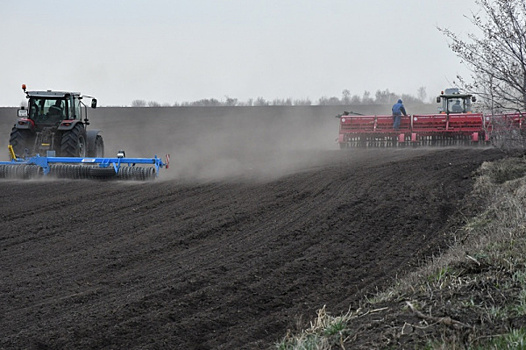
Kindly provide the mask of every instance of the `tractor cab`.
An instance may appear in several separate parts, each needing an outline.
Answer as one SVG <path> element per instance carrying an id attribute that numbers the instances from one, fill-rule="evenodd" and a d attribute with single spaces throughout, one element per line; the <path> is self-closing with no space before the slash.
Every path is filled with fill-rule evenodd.
<path id="1" fill-rule="evenodd" d="M 43 127 L 56 126 L 64 121 L 82 121 L 84 117 L 84 123 L 88 125 L 87 112 L 86 107 L 82 102 L 82 98 L 81 94 L 76 92 L 46 91 L 26 91 L 25 86 L 23 86 L 24 91 L 28 99 L 28 109 L 22 108 L 18 111 L 18 117 L 31 120 L 32 124 L 38 129 Z M 92 98 L 91 108 L 96 108 L 96 99 Z"/>
<path id="2" fill-rule="evenodd" d="M 476 102 L 476 97 L 471 94 L 461 94 L 458 88 L 449 88 L 444 91 L 442 91 L 440 96 L 437 97 L 437 103 L 441 103 L 441 106 L 439 108 L 439 113 L 451 114 L 456 113 L 472 113 L 472 102 Z"/>
<path id="3" fill-rule="evenodd" d="M 25 83 L 22 87 L 28 100 L 27 108 L 22 107 L 18 111 L 18 119 L 11 132 L 9 142 L 16 157 L 26 157 L 38 154 L 46 154 L 51 151 L 63 157 L 82 157 L 87 155 L 101 157 L 103 153 L 103 141 L 99 130 L 86 130 L 89 124 L 87 108 L 82 101 L 83 97 L 79 92 L 68 92 L 47 90 L 43 91 L 27 91 Z M 91 99 L 91 107 L 96 108 L 97 100 L 90 96 L 84 96 Z"/>
<path id="4" fill-rule="evenodd" d="M 71 110 L 71 105 L 78 101 L 74 96 L 68 94 L 55 92 L 49 94 L 49 96 L 44 96 L 37 92 L 35 93 L 29 93 L 28 109 L 29 113 L 28 118 L 35 122 L 35 126 L 54 125 L 59 124 L 62 120 L 77 119 L 77 113 L 80 118 L 80 113 Z"/>

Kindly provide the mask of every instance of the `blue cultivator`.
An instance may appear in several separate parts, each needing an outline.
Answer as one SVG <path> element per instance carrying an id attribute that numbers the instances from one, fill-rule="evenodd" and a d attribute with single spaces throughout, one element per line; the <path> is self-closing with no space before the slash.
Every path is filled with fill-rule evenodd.
<path id="1" fill-rule="evenodd" d="M 164 167 L 169 168 L 169 155 L 166 156 L 166 163 L 156 156 L 153 158 L 126 158 L 121 150 L 116 158 L 67 157 L 55 157 L 53 152 L 48 152 L 48 156 L 42 156 L 38 155 L 24 159 L 16 158 L 10 147 L 12 160 L 0 162 L 0 178 L 17 178 L 28 179 L 49 176 L 58 178 L 79 179 L 106 179 L 129 180 L 143 181 L 155 179 L 159 173 L 159 169 Z"/>

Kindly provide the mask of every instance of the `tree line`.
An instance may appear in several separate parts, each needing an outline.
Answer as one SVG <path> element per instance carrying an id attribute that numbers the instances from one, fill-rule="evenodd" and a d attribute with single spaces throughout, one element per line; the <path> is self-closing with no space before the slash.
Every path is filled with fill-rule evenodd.
<path id="1" fill-rule="evenodd" d="M 425 87 L 420 87 L 417 92 L 416 96 L 408 94 L 399 94 L 389 91 L 389 89 L 381 90 L 377 90 L 374 95 L 368 91 L 364 91 L 363 95 L 352 95 L 350 91 L 346 89 L 342 91 L 341 97 L 334 96 L 330 97 L 324 96 L 313 102 L 309 98 L 301 99 L 294 99 L 290 98 L 282 99 L 278 98 L 270 100 L 260 97 L 243 101 L 226 96 L 224 100 L 220 100 L 213 98 L 200 100 L 189 102 L 176 102 L 172 105 L 168 104 L 164 104 L 154 101 L 148 101 L 140 99 L 133 100 L 131 106 L 134 107 L 176 107 L 180 106 L 189 107 L 195 106 L 204 107 L 231 106 L 304 106 L 319 105 L 323 106 L 356 105 L 387 104 L 393 104 L 400 98 L 407 104 L 426 103 L 427 94 Z"/>

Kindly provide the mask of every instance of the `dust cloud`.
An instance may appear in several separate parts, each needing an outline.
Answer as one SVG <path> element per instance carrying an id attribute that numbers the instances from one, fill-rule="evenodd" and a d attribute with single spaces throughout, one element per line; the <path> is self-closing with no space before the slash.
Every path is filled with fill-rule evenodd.
<path id="1" fill-rule="evenodd" d="M 170 168 L 161 170 L 159 181 L 200 182 L 222 180 L 251 180 L 262 181 L 273 180 L 279 177 L 323 165 L 341 153 L 336 142 L 338 131 L 338 119 L 333 117 L 342 112 L 342 106 L 266 106 L 262 107 L 150 107 L 139 108 L 123 107 L 110 107 L 89 109 L 90 124 L 88 129 L 100 129 L 104 140 L 106 157 L 115 157 L 119 150 L 124 150 L 127 157 L 151 158 L 155 156 L 164 159 L 166 154 L 170 154 Z M 7 146 L 11 129 L 16 120 L 16 108 L 0 108 L 0 127 L 4 135 L 0 152 L 1 160 L 9 160 Z M 396 159 L 396 152 L 389 152 L 389 158 Z M 373 157 L 383 157 L 378 150 Z"/>
<path id="2" fill-rule="evenodd" d="M 322 115 L 314 108 L 268 107 L 227 107 L 211 108 L 189 107 L 165 108 L 101 108 L 92 112 L 91 127 L 103 130 L 106 156 L 114 156 L 120 149 L 125 150 L 127 157 L 148 157 L 170 155 L 170 169 L 161 171 L 161 179 L 166 180 L 198 181 L 221 180 L 232 178 L 271 179 L 322 163 L 325 155 L 337 149 L 336 140 L 339 120 L 334 118 L 334 114 Z"/>
<path id="3" fill-rule="evenodd" d="M 124 150 L 127 157 L 152 157 L 156 155 L 164 159 L 166 154 L 170 154 L 170 169 L 163 169 L 159 180 L 198 181 L 208 181 L 245 178 L 266 180 L 275 178 L 321 164 L 326 156 L 337 150 L 338 119 L 333 117 L 340 112 L 342 107 L 298 106 L 266 106 L 262 107 L 148 107 L 141 108 L 113 107 L 89 109 L 90 124 L 87 129 L 100 129 L 104 140 L 106 157 L 116 157 L 118 150 Z M 9 160 L 7 149 L 10 131 L 17 119 L 16 108 L 0 108 L 0 126 L 3 134 L 0 155 L 2 160 Z"/>

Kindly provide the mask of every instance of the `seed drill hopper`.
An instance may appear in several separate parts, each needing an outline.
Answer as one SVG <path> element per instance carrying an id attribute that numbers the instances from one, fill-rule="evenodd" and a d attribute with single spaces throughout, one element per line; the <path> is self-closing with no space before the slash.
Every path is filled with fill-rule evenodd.
<path id="1" fill-rule="evenodd" d="M 345 113 L 339 116 L 340 124 L 338 141 L 340 148 L 359 147 L 394 147 L 417 146 L 445 146 L 468 145 L 482 145 L 489 144 L 490 136 L 488 129 L 489 119 L 480 113 L 472 113 L 472 102 L 476 101 L 476 97 L 469 94 L 461 94 L 457 88 L 448 89 L 436 98 L 441 105 L 437 114 L 430 114 L 402 116 L 400 126 L 398 130 L 393 129 L 393 115 L 352 115 Z"/>

